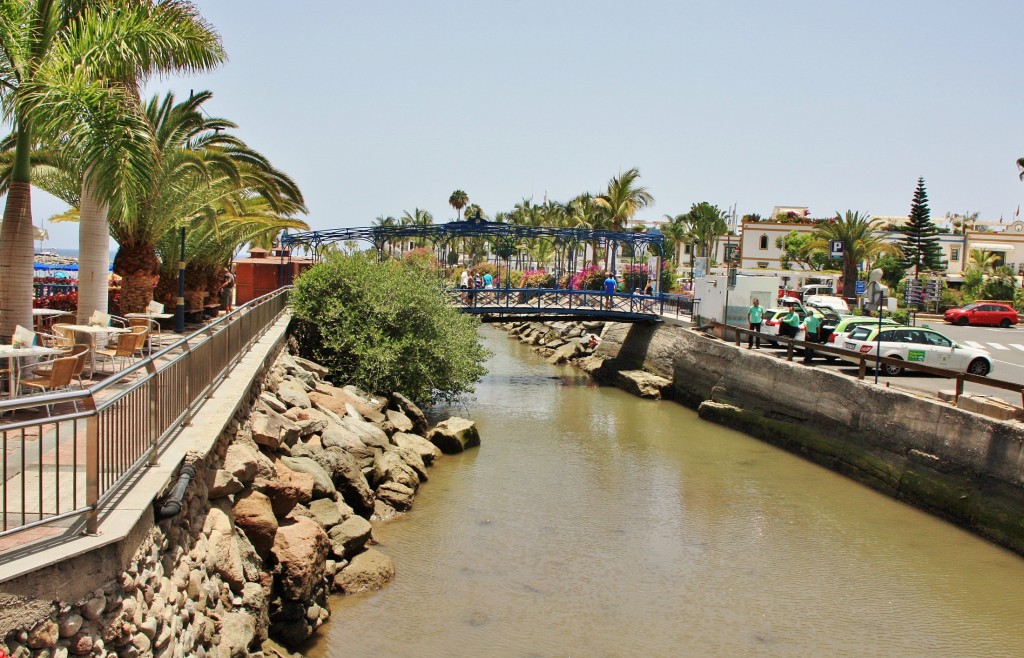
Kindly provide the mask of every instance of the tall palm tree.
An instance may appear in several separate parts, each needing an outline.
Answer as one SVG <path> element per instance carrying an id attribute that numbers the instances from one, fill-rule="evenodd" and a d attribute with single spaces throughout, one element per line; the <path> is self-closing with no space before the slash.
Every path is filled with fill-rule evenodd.
<path id="1" fill-rule="evenodd" d="M 828 249 L 830 241 L 838 241 L 843 243 L 843 256 L 842 279 L 844 296 L 852 299 L 854 295 L 858 265 L 878 255 L 887 253 L 895 255 L 901 252 L 896 245 L 884 242 L 873 234 L 882 223 L 873 219 L 868 215 L 848 210 L 843 215 L 837 211 L 835 218 L 827 222 L 822 222 L 816 226 L 813 233 L 814 239 L 809 247 L 813 249 Z"/>
<path id="2" fill-rule="evenodd" d="M 610 220 L 611 230 L 622 231 L 628 221 L 634 216 L 636 212 L 654 203 L 654 198 L 645 187 L 639 185 L 640 172 L 638 168 L 634 167 L 609 180 L 605 194 L 595 197 L 595 203 L 606 212 Z M 611 269 L 615 269 L 615 253 L 618 249 L 613 245 L 611 251 Z"/>
<path id="3" fill-rule="evenodd" d="M 226 120 L 207 116 L 200 106 L 213 95 L 201 92 L 178 104 L 172 94 L 151 99 L 144 110 L 144 124 L 152 147 L 135 165 L 135 173 L 142 182 L 136 190 L 125 187 L 112 191 L 110 198 L 110 232 L 120 246 L 114 261 L 114 271 L 122 277 L 122 312 L 141 311 L 152 298 L 153 282 L 161 269 L 155 245 L 161 236 L 182 226 L 189 226 L 203 218 L 227 212 L 238 215 L 243 214 L 239 209 L 254 197 L 261 197 L 275 214 L 286 216 L 305 212 L 301 192 L 287 175 L 275 169 L 266 158 L 226 131 L 237 126 Z"/>
<path id="4" fill-rule="evenodd" d="M 462 219 L 461 211 L 469 202 L 469 198 L 467 193 L 460 189 L 456 189 L 449 198 L 448 202 L 453 208 L 457 210 L 457 215 L 458 221 Z"/>
<path id="5" fill-rule="evenodd" d="M 110 80 L 141 79 L 153 72 L 205 69 L 224 59 L 219 39 L 201 19 L 191 4 L 182 0 L 113 3 L 42 0 L 6 0 L 0 4 L 0 106 L 13 123 L 16 147 L 10 187 L 0 242 L 0 309 L 4 310 L 0 334 L 8 334 L 15 324 L 31 322 L 32 262 L 30 187 L 32 176 L 29 155 L 41 134 L 59 135 L 63 146 L 80 160 L 80 169 L 90 175 L 79 177 L 85 215 L 101 212 L 105 204 L 92 202 L 127 182 L 111 175 L 110 165 L 126 160 L 123 144 L 139 145 L 139 134 L 114 111 L 132 96 Z M 85 125 L 105 127 L 104 137 L 93 141 L 90 149 L 78 150 L 84 142 L 78 141 Z M 86 266 L 97 250 L 106 259 L 106 249 L 86 248 L 81 255 Z M 82 121 L 87 115 L 98 119 L 95 124 Z M 103 296 L 105 300 L 105 264 L 103 270 Z M 105 228 L 98 232 L 106 240 Z"/>
<path id="6" fill-rule="evenodd" d="M 403 215 L 399 219 L 401 225 L 406 226 L 426 227 L 433 224 L 433 216 L 429 211 L 416 207 L 412 213 L 408 211 L 403 211 Z M 421 247 L 426 245 L 426 240 L 421 237 L 416 240 L 417 246 Z"/>

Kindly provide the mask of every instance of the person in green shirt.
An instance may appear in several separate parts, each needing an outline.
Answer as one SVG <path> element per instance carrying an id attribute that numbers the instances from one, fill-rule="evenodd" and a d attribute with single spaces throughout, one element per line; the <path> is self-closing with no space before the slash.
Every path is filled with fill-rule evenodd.
<path id="1" fill-rule="evenodd" d="M 748 310 L 748 320 L 750 330 L 755 332 L 760 333 L 764 311 L 757 298 L 753 298 L 751 306 Z M 748 335 L 748 350 L 754 346 L 755 338 L 754 334 Z M 756 336 L 756 349 L 760 349 L 760 337 Z"/>
<path id="2" fill-rule="evenodd" d="M 795 339 L 801 323 L 801 318 L 794 307 L 790 307 L 788 313 L 781 318 L 780 325 L 780 334 L 792 339 Z"/>
<path id="3" fill-rule="evenodd" d="M 805 331 L 805 341 L 813 343 L 820 342 L 820 330 L 822 318 L 812 312 L 805 317 L 803 324 Z M 803 363 L 810 363 L 814 355 L 814 351 L 810 346 L 805 349 Z"/>

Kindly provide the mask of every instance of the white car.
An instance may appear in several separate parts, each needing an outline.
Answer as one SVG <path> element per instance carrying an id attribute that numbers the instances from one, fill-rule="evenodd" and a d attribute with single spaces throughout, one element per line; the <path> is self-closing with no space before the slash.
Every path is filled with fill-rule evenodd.
<path id="1" fill-rule="evenodd" d="M 842 315 L 847 315 L 851 313 L 848 305 L 842 297 L 826 295 L 809 295 L 804 298 L 805 304 L 812 305 L 819 305 L 831 307 L 833 310 Z"/>
<path id="2" fill-rule="evenodd" d="M 877 354 L 876 347 L 880 345 L 882 357 L 889 357 L 915 363 L 983 376 L 990 374 L 993 369 L 993 360 L 987 351 L 960 345 L 938 332 L 924 327 L 900 326 L 883 326 L 880 334 L 878 326 L 865 325 L 857 327 L 846 336 L 838 346 L 868 357 L 873 357 Z M 883 364 L 882 369 L 885 374 L 893 376 L 901 374 L 905 368 L 895 364 Z M 855 363 L 860 362 L 856 357 L 843 355 L 842 359 Z"/>
<path id="3" fill-rule="evenodd" d="M 768 336 L 780 336 L 780 328 L 781 318 L 788 313 L 789 308 L 772 308 L 766 310 L 763 316 L 761 332 Z M 800 340 L 804 340 L 804 329 L 800 328 L 795 339 Z M 804 316 L 798 311 L 802 321 Z"/>

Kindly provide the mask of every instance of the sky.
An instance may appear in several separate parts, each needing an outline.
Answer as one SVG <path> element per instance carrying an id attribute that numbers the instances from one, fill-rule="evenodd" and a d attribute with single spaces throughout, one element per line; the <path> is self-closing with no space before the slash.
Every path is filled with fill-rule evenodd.
<path id="1" fill-rule="evenodd" d="M 924 177 L 933 219 L 949 213 L 979 212 L 981 220 L 1012 220 L 1024 196 L 1015 161 L 1024 154 L 1024 99 L 1018 43 L 1024 8 L 1020 0 L 899 0 L 849 2 L 720 0 L 716 2 L 568 0 L 459 0 L 352 2 L 199 0 L 196 6 L 221 35 L 230 61 L 209 74 L 150 80 L 146 95 L 211 90 L 206 111 L 239 124 L 235 133 L 295 179 L 304 193 L 312 229 L 370 226 L 375 217 L 426 208 L 439 224 L 456 217 L 446 200 L 460 188 L 488 214 L 509 210 L 523 198 L 565 200 L 583 192 L 601 193 L 610 178 L 634 166 L 657 203 L 636 215 L 641 220 L 683 213 L 700 201 L 767 217 L 774 206 L 806 206 L 815 218 L 850 209 L 875 215 L 907 215 L 919 176 Z M 50 247 L 77 248 L 77 227 L 47 223 Z M 36 190 L 32 208 L 37 226 L 67 206 Z"/>

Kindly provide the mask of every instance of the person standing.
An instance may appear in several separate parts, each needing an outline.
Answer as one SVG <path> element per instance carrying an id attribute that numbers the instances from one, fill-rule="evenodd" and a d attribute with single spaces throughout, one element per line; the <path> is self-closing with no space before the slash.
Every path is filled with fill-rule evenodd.
<path id="1" fill-rule="evenodd" d="M 606 306 L 607 310 L 611 310 L 613 301 L 612 296 L 616 289 L 617 283 L 610 272 L 608 272 L 603 283 L 603 291 L 607 297 Z"/>
<path id="2" fill-rule="evenodd" d="M 484 289 L 493 289 L 493 276 L 489 273 L 484 273 L 483 279 Z"/>
<path id="3" fill-rule="evenodd" d="M 470 277 L 468 269 L 464 268 L 460 276 L 460 289 L 467 291 L 469 290 Z M 463 294 L 464 298 L 464 303 L 468 304 L 470 300 L 468 292 Z"/>
<path id="4" fill-rule="evenodd" d="M 811 312 L 804 320 L 803 325 L 805 332 L 805 341 L 812 343 L 820 343 L 820 330 L 822 318 Z M 809 345 L 805 349 L 803 363 L 809 364 L 814 355 L 814 351 Z"/>
<path id="5" fill-rule="evenodd" d="M 760 304 L 758 298 L 753 298 L 750 308 L 748 310 L 748 315 L 749 329 L 760 334 L 764 310 Z M 755 336 L 751 333 L 748 337 L 748 349 L 754 348 L 755 342 Z M 760 336 L 756 336 L 756 349 L 760 349 Z"/>

